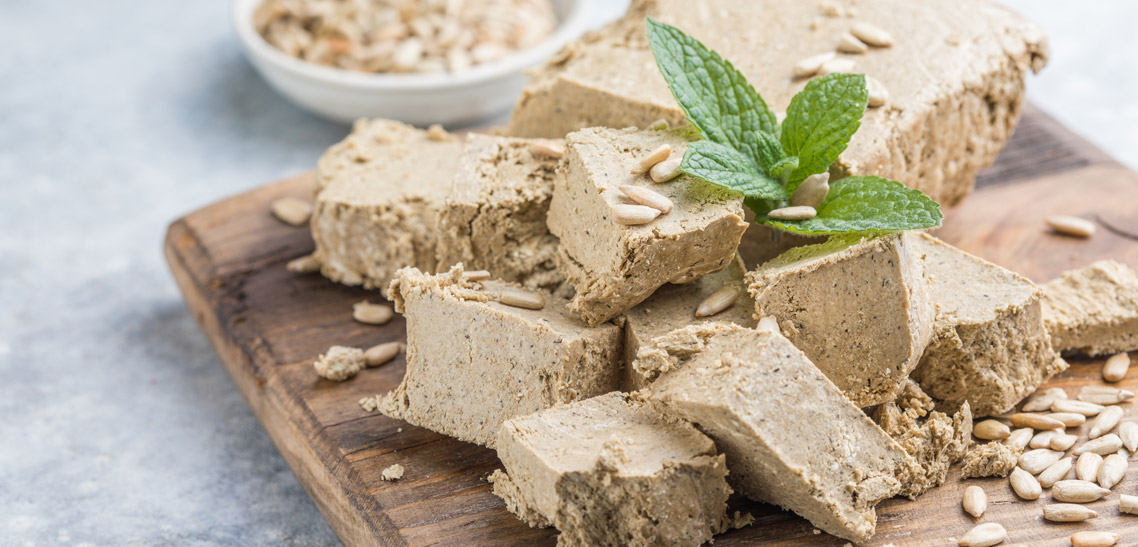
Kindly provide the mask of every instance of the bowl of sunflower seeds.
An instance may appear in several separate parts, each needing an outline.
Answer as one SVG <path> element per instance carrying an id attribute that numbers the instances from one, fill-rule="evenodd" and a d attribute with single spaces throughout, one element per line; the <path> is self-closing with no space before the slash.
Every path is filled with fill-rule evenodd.
<path id="1" fill-rule="evenodd" d="M 234 23 L 250 62 L 275 90 L 306 110 L 335 121 L 350 122 L 363 117 L 385 117 L 417 125 L 439 124 L 457 126 L 477 123 L 509 111 L 527 80 L 524 72 L 539 65 L 587 29 L 589 5 L 599 0 L 234 0 Z"/>

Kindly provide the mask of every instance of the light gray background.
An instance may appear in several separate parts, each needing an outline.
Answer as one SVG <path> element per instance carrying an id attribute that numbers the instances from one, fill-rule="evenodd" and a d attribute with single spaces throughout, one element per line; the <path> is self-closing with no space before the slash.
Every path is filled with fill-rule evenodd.
<path id="1" fill-rule="evenodd" d="M 318 153 L 344 135 L 347 128 L 316 119 L 275 96 L 245 62 L 229 25 L 228 2 L 0 1 L 0 439 L 0 545 L 321 545 L 337 541 L 242 400 L 185 308 L 160 254 L 166 223 L 182 214 L 253 186 L 312 168 Z M 1031 99 L 1128 164 L 1138 166 L 1138 76 L 1133 21 L 1138 19 L 1138 3 L 1017 0 L 1012 3 L 1048 30 L 1054 47 L 1051 66 L 1029 84 Z"/>

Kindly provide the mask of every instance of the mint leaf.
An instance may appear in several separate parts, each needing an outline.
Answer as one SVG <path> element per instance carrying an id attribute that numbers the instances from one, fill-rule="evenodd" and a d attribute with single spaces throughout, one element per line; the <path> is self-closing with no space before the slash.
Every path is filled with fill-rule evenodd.
<path id="1" fill-rule="evenodd" d="M 799 183 L 808 176 L 826 171 L 846 147 L 851 137 L 857 130 L 867 104 L 867 92 L 864 74 L 833 73 L 810 81 L 791 101 L 782 127 L 781 142 L 786 154 L 799 157 L 799 165 L 790 176 L 787 191 L 792 193 Z"/>
<path id="2" fill-rule="evenodd" d="M 817 210 L 817 216 L 809 220 L 793 221 L 774 220 L 762 214 L 756 217 L 755 221 L 795 233 L 811 235 L 834 234 L 852 232 L 888 232 L 939 226 L 943 217 L 938 204 L 919 190 L 908 188 L 899 182 L 875 176 L 853 176 L 830 182 L 830 192 Z"/>
<path id="3" fill-rule="evenodd" d="M 777 137 L 768 133 L 759 133 L 755 135 L 754 147 L 756 163 L 768 174 L 773 177 L 772 168 L 778 163 L 786 158 L 786 154 L 783 149 Z"/>
<path id="4" fill-rule="evenodd" d="M 700 178 L 710 183 L 740 192 L 746 198 L 786 200 L 788 196 L 782 185 L 762 172 L 755 163 L 737 150 L 709 140 L 691 142 L 681 162 L 680 171 Z"/>
<path id="5" fill-rule="evenodd" d="M 794 169 L 798 167 L 799 163 L 799 159 L 793 155 L 789 157 L 784 157 L 773 165 L 767 170 L 769 175 L 779 180 L 785 180 Z"/>
<path id="6" fill-rule="evenodd" d="M 662 75 L 690 123 L 707 139 L 743 152 L 756 164 L 761 165 L 760 154 L 756 144 L 759 134 L 778 135 L 779 129 L 776 117 L 756 91 L 733 65 L 695 39 L 672 26 L 647 18 L 648 40 Z"/>

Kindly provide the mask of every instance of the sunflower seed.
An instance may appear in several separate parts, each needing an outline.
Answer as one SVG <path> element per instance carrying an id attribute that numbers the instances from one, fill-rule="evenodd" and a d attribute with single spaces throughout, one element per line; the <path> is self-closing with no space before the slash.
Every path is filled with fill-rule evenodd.
<path id="1" fill-rule="evenodd" d="M 963 535 L 958 542 L 958 546 L 963 547 L 990 547 L 998 544 L 1006 539 L 1007 533 L 1003 526 L 997 523 L 984 523 L 976 526 Z"/>
<path id="2" fill-rule="evenodd" d="M 1108 406 L 1091 421 L 1088 436 L 1089 439 L 1094 439 L 1099 437 L 1114 429 L 1124 414 L 1123 408 L 1118 406 Z"/>
<path id="3" fill-rule="evenodd" d="M 1110 382 L 1116 382 L 1121 381 L 1126 375 L 1131 362 L 1128 354 L 1124 352 L 1112 356 L 1107 359 L 1102 370 L 1102 375 L 1105 381 Z"/>
<path id="4" fill-rule="evenodd" d="M 376 345 L 366 350 L 364 354 L 365 360 L 368 367 L 375 367 L 386 363 L 394 359 L 399 353 L 402 347 L 401 342 L 389 342 Z"/>
<path id="5" fill-rule="evenodd" d="M 1062 399 L 1057 399 L 1052 402 L 1051 409 L 1054 412 L 1071 412 L 1081 414 L 1089 417 L 1094 416 L 1103 410 L 1103 406 L 1097 404 L 1074 400 Z"/>
<path id="6" fill-rule="evenodd" d="M 851 26 L 850 33 L 862 41 L 869 45 L 879 47 L 889 47 L 893 45 L 894 41 L 892 37 L 886 30 L 866 22 L 858 22 Z"/>
<path id="7" fill-rule="evenodd" d="M 1053 430 L 1051 431 L 1046 431 L 1036 434 L 1029 443 L 1029 447 L 1034 449 L 1049 448 L 1052 439 L 1058 434 L 1062 434 L 1062 430 Z"/>
<path id="8" fill-rule="evenodd" d="M 865 54 L 868 50 L 868 45 L 864 42 L 860 40 L 851 33 L 847 32 L 840 35 L 838 44 L 836 48 L 839 52 L 855 54 Z"/>
<path id="9" fill-rule="evenodd" d="M 836 53 L 832 52 L 827 52 L 802 59 L 793 66 L 793 75 L 798 78 L 808 77 L 816 74 L 824 63 L 836 58 Z"/>
<path id="10" fill-rule="evenodd" d="M 1018 461 L 1019 467 L 1033 475 L 1038 474 L 1055 463 L 1062 457 L 1064 453 L 1044 448 L 1029 451 L 1021 455 Z"/>
<path id="11" fill-rule="evenodd" d="M 883 106 L 889 101 L 889 93 L 882 83 L 875 79 L 867 76 L 866 78 L 867 92 L 867 106 L 873 108 Z"/>
<path id="12" fill-rule="evenodd" d="M 1109 386 L 1085 386 L 1080 391 L 1077 397 L 1080 401 L 1088 402 L 1103 405 L 1108 405 L 1117 404 L 1131 399 L 1135 396 L 1132 391 Z"/>
<path id="13" fill-rule="evenodd" d="M 1036 500 L 1042 493 L 1042 488 L 1038 480 L 1027 471 L 1019 467 L 1014 468 L 1009 477 L 1009 481 L 1012 488 L 1019 497 L 1025 500 Z"/>
<path id="14" fill-rule="evenodd" d="M 768 217 L 777 220 L 804 220 L 816 217 L 816 209 L 808 206 L 791 206 L 772 210 L 768 213 Z"/>
<path id="15" fill-rule="evenodd" d="M 1061 459 L 1057 462 L 1046 469 L 1038 475 L 1038 480 L 1041 486 L 1045 488 L 1050 488 L 1056 482 L 1065 478 L 1073 466 L 1073 457 L 1067 457 Z"/>
<path id="16" fill-rule="evenodd" d="M 290 272 L 303 274 L 316 272 L 321 269 L 321 261 L 314 255 L 307 255 L 295 259 L 287 263 L 286 268 Z"/>
<path id="17" fill-rule="evenodd" d="M 1119 510 L 1121 513 L 1134 514 L 1138 514 L 1138 496 L 1122 494 L 1120 495 Z"/>
<path id="18" fill-rule="evenodd" d="M 484 270 L 473 270 L 471 271 L 464 271 L 462 276 L 465 281 L 472 282 L 479 282 L 491 279 L 490 271 Z"/>
<path id="19" fill-rule="evenodd" d="M 1097 476 L 1104 460 L 1101 455 L 1091 452 L 1087 452 L 1080 455 L 1076 463 L 1076 476 L 1079 480 L 1088 481 L 1093 481 L 1097 480 Z"/>
<path id="20" fill-rule="evenodd" d="M 1053 484 L 1051 492 L 1054 499 L 1061 502 L 1082 503 L 1087 503 L 1095 501 L 1110 493 L 1110 490 L 1103 488 L 1094 482 L 1079 480 L 1062 480 Z"/>
<path id="21" fill-rule="evenodd" d="M 312 205 L 307 201 L 293 197 L 285 197 L 273 201 L 271 205 L 271 212 L 277 219 L 289 225 L 298 227 L 307 224 L 312 212 Z"/>
<path id="22" fill-rule="evenodd" d="M 821 205 L 829 191 L 829 186 L 828 182 L 830 176 L 828 172 L 812 175 L 803 180 L 795 190 L 790 201 L 790 206 L 807 206 L 815 208 Z"/>
<path id="23" fill-rule="evenodd" d="M 982 440 L 1002 440 L 1008 438 L 1011 433 L 1010 428 L 1005 424 L 993 419 L 987 419 L 976 424 L 973 428 L 973 435 Z"/>
<path id="24" fill-rule="evenodd" d="M 1065 391 L 1060 388 L 1049 388 L 1042 391 L 1037 391 L 1031 396 L 1027 400 L 1022 407 L 1023 412 L 1034 412 L 1038 411 L 1049 410 L 1054 399 L 1067 399 Z"/>
<path id="25" fill-rule="evenodd" d="M 635 203 L 656 209 L 662 214 L 670 212 L 673 208 L 673 202 L 665 196 L 647 188 L 641 186 L 629 185 L 622 185 L 618 188 L 624 195 Z"/>
<path id="26" fill-rule="evenodd" d="M 1069 449 L 1078 441 L 1078 437 L 1076 435 L 1060 433 L 1053 436 L 1050 441 L 1049 446 L 1051 449 L 1063 452 Z"/>
<path id="27" fill-rule="evenodd" d="M 658 131 L 667 130 L 670 126 L 669 122 L 662 118 L 658 119 L 649 125 L 649 129 Z"/>
<path id="28" fill-rule="evenodd" d="M 1061 421 L 1050 418 L 1042 414 L 1020 413 L 1016 413 L 1009 417 L 1012 424 L 1018 427 L 1030 427 L 1036 430 L 1052 430 L 1065 428 Z"/>
<path id="29" fill-rule="evenodd" d="M 1101 531 L 1081 531 L 1074 534 L 1070 537 L 1070 541 L 1073 547 L 1110 547 L 1118 543 L 1122 537 L 1119 534 L 1111 532 Z"/>
<path id="30" fill-rule="evenodd" d="M 639 159 L 634 167 L 629 172 L 636 175 L 647 173 L 652 167 L 669 158 L 671 154 L 672 150 L 670 145 L 664 144 L 654 149 Z"/>
<path id="31" fill-rule="evenodd" d="M 1013 431 L 1011 433 L 1007 439 L 1005 439 L 1004 444 L 1023 450 L 1029 444 L 1034 432 L 1031 428 L 1021 428 Z"/>
<path id="32" fill-rule="evenodd" d="M 1083 414 L 1069 413 L 1051 413 L 1046 415 L 1047 417 L 1058 420 L 1063 423 L 1065 427 L 1076 427 L 1086 423 L 1086 418 Z"/>
<path id="33" fill-rule="evenodd" d="M 973 485 L 966 488 L 963 494 L 962 504 L 964 511 L 976 518 L 981 517 L 986 510 L 987 506 L 987 497 L 985 492 L 981 487 Z"/>
<path id="34" fill-rule="evenodd" d="M 819 76 L 823 76 L 834 73 L 851 73 L 857 64 L 852 59 L 842 58 L 838 58 L 836 59 L 832 59 L 822 64 L 818 71 Z"/>
<path id="35" fill-rule="evenodd" d="M 372 304 L 366 300 L 353 304 L 353 319 L 362 323 L 380 325 L 385 324 L 391 320 L 394 315 L 393 310 L 389 306 L 378 304 Z"/>
<path id="36" fill-rule="evenodd" d="M 1108 434 L 1101 437 L 1087 441 L 1074 450 L 1076 455 L 1080 455 L 1087 452 L 1093 452 L 1103 456 L 1117 452 L 1122 446 L 1122 440 L 1115 434 Z"/>
<path id="37" fill-rule="evenodd" d="M 556 145 L 545 142 L 538 141 L 530 144 L 529 149 L 531 155 L 541 158 L 559 159 L 563 157 L 564 153 L 564 148 Z"/>
<path id="38" fill-rule="evenodd" d="M 1088 220 L 1076 217 L 1068 216 L 1053 216 L 1046 219 L 1047 224 L 1056 232 L 1065 235 L 1086 238 L 1092 236 L 1096 229 L 1095 224 Z"/>
<path id="39" fill-rule="evenodd" d="M 617 204 L 612 206 L 613 214 L 613 219 L 615 223 L 626 226 L 633 226 L 646 224 L 656 219 L 662 213 L 657 209 L 641 205 L 623 204 Z"/>
<path id="40" fill-rule="evenodd" d="M 1120 423 L 1118 427 L 1119 435 L 1124 445 L 1128 451 L 1132 453 L 1138 450 L 1138 424 L 1129 420 Z"/>
<path id="41" fill-rule="evenodd" d="M 673 180 L 681 174 L 679 168 L 682 162 L 682 157 L 673 157 L 654 165 L 649 171 L 650 179 L 657 183 L 663 183 Z"/>
<path id="42" fill-rule="evenodd" d="M 499 297 L 499 302 L 505 305 L 515 307 L 534 310 L 541 310 L 544 306 L 544 298 L 540 295 L 533 292 L 517 289 L 507 288 L 502 291 Z"/>
<path id="43" fill-rule="evenodd" d="M 1117 453 L 1106 456 L 1103 463 L 1098 472 L 1097 479 L 1099 486 L 1109 489 L 1113 487 L 1121 481 L 1124 477 L 1128 467 L 1128 463 L 1125 457 Z"/>
<path id="44" fill-rule="evenodd" d="M 1090 508 L 1077 504 L 1061 503 L 1059 504 L 1051 504 L 1044 506 L 1043 511 L 1044 518 L 1049 521 L 1056 522 L 1080 522 L 1089 519 L 1098 518 L 1098 513 Z"/>
<path id="45" fill-rule="evenodd" d="M 707 317 L 721 312 L 731 307 L 737 299 L 740 293 L 739 288 L 733 285 L 726 285 L 717 290 L 700 302 L 695 312 L 695 317 Z"/>

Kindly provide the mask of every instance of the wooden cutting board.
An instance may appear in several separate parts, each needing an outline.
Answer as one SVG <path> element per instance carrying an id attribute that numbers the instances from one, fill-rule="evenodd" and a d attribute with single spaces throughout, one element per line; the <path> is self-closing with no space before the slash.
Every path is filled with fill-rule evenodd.
<path id="1" fill-rule="evenodd" d="M 340 538 L 348 545 L 554 545 L 557 532 L 549 529 L 530 529 L 507 512 L 485 479 L 499 464 L 495 452 L 362 410 L 357 400 L 395 388 L 405 371 L 402 359 L 342 383 L 318 379 L 310 363 L 331 344 L 364 347 L 405 337 L 400 316 L 385 326 L 367 326 L 351 320 L 351 304 L 364 299 L 383 300 L 377 293 L 336 285 L 317 275 L 297 275 L 285 271 L 285 262 L 314 250 L 308 230 L 286 226 L 269 216 L 269 202 L 284 196 L 311 197 L 312 175 L 304 174 L 227 199 L 181 218 L 170 226 L 164 247 L 168 262 L 188 304 L 238 387 L 292 469 Z M 981 175 L 976 193 L 948 214 L 939 236 L 960 247 L 1041 282 L 1098 259 L 1112 257 L 1138 269 L 1138 235 L 1138 213 L 1138 175 L 1116 163 L 1036 109 L 1028 108 L 1014 138 L 995 164 Z M 1003 479 L 960 481 L 955 470 L 944 485 L 913 501 L 894 499 L 879 504 L 877 533 L 870 545 L 950 545 L 976 522 L 960 510 L 961 491 L 968 483 L 984 486 L 991 504 L 983 520 L 1002 523 L 1009 531 L 1009 544 L 1066 545 L 1068 536 L 1078 529 L 1110 529 L 1138 541 L 1138 516 L 1118 516 L 1117 492 L 1138 494 L 1138 471 L 1132 464 L 1130 476 L 1107 499 L 1090 505 L 1103 516 L 1084 525 L 1043 522 L 1040 509 L 1048 495 L 1034 502 L 1019 502 Z M 841 545 L 845 542 L 815 531 L 807 521 L 774 507 L 734 498 L 732 508 L 754 513 L 754 525 L 716 538 L 715 545 Z M 1048 233 L 1042 219 L 1058 213 L 1097 218 L 1118 231 L 1101 226 L 1093 239 L 1079 240 Z M 1052 382 L 1074 395 L 1080 385 L 1098 381 L 1099 362 L 1075 360 L 1070 370 Z M 396 462 L 407 469 L 402 481 L 381 482 L 380 471 Z M 1133 371 L 1122 385 L 1138 392 L 1138 371 Z"/>

